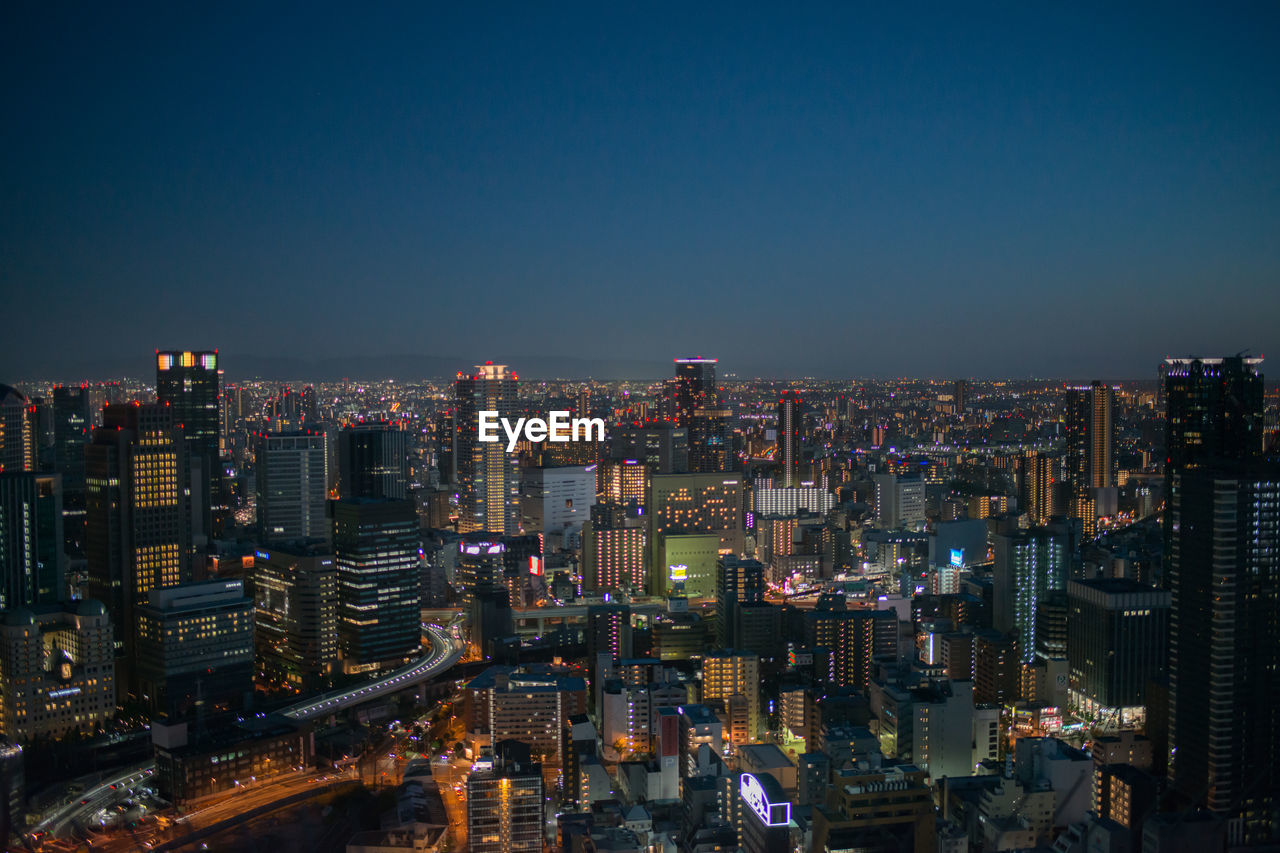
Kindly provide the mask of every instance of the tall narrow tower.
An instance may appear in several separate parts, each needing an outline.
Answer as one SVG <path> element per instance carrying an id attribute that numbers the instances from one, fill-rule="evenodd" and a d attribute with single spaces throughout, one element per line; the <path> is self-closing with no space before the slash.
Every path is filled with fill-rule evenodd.
<path id="1" fill-rule="evenodd" d="M 505 366 L 488 362 L 477 366 L 475 374 L 466 376 L 459 374 L 455 384 L 457 408 L 454 420 L 456 461 L 459 491 L 460 532 L 484 531 L 498 535 L 516 535 L 519 523 L 518 483 L 516 469 L 504 441 L 479 442 L 479 412 L 496 411 L 499 418 L 511 416 L 516 406 L 518 377 Z"/>

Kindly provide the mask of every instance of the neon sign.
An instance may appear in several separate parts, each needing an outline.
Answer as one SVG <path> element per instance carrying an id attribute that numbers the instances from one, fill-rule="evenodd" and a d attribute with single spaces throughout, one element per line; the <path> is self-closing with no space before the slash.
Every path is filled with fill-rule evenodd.
<path id="1" fill-rule="evenodd" d="M 760 782 L 753 774 L 742 774 L 740 781 L 740 795 L 743 801 L 760 819 L 766 827 L 786 826 L 791 822 L 791 804 L 787 802 L 772 803 Z"/>

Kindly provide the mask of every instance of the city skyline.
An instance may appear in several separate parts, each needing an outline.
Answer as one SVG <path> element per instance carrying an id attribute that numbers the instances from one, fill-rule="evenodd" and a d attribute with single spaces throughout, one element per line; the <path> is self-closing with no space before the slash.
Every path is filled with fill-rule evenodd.
<path id="1" fill-rule="evenodd" d="M 746 374 L 1041 376 L 1115 379 L 1147 376 L 1161 357 L 1196 352 L 1275 352 L 1280 266 L 1275 244 L 1280 122 L 1280 62 L 1268 41 L 1278 12 L 1259 7 L 1228 16 L 1208 10 L 976 10 L 870 11 L 823 4 L 800 10 L 540 10 L 387 6 L 374 13 L 319 7 L 300 18 L 286 12 L 24 9 L 11 18 L 4 162 L 0 289 L 21 311 L 0 345 L 9 376 L 80 375 L 150 346 L 209 346 L 266 359 L 384 358 L 400 352 L 449 359 L 483 346 L 510 363 L 541 357 L 642 362 L 659 353 L 713 351 Z M 201 340 L 174 340 L 158 328 L 193 330 Z M 483 319 L 469 307 L 477 296 L 491 306 Z"/>

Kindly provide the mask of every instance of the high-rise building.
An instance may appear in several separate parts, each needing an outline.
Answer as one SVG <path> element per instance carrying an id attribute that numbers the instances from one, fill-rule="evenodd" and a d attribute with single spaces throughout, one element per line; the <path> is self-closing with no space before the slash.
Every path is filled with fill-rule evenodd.
<path id="1" fill-rule="evenodd" d="M 1280 780 L 1280 610 L 1280 471 L 1274 463 L 1262 463 L 1263 385 L 1259 359 L 1233 358 L 1213 359 L 1170 359 L 1165 362 L 1166 443 L 1165 584 L 1172 596 L 1169 651 L 1169 774 L 1173 787 L 1188 799 L 1239 821 L 1237 843 L 1246 844 L 1274 839 L 1274 815 Z"/>
<path id="2" fill-rule="evenodd" d="M 421 647 L 419 582 L 420 544 L 416 512 L 413 501 L 357 498 L 333 502 L 333 547 L 336 566 L 338 638 L 343 669 L 347 674 L 375 671 L 400 665 L 418 653 Z"/>
<path id="3" fill-rule="evenodd" d="M 705 655 L 703 659 L 702 684 L 702 699 L 704 703 L 718 701 L 724 703 L 728 717 L 730 742 L 737 747 L 753 742 L 761 730 L 759 659 L 757 655 L 733 650 L 718 650 Z"/>
<path id="4" fill-rule="evenodd" d="M 517 376 L 505 366 L 488 363 L 477 366 L 475 375 L 458 376 L 455 386 L 457 408 L 454 419 L 455 438 L 454 447 L 459 493 L 459 530 L 463 532 L 484 531 L 501 536 L 516 535 L 519 529 L 518 480 L 515 466 L 504 441 L 483 442 L 479 441 L 479 416 L 482 411 L 495 411 L 500 418 L 513 416 L 517 398 Z"/>
<path id="5" fill-rule="evenodd" d="M 803 417 L 800 409 L 802 402 L 798 394 L 784 390 L 777 404 L 777 459 L 780 464 L 779 482 L 784 489 L 800 485 L 799 467 L 800 463 L 800 437 Z"/>
<path id="6" fill-rule="evenodd" d="M 601 604 L 587 607 L 587 617 L 586 640 L 588 659 L 594 666 L 598 654 L 608 654 L 610 660 L 626 659 L 633 657 L 633 636 L 630 608 L 624 604 Z"/>
<path id="7" fill-rule="evenodd" d="M 36 466 L 36 445 L 35 428 L 30 417 L 28 400 L 25 395 L 8 385 L 0 384 L 0 474 L 34 470 Z"/>
<path id="8" fill-rule="evenodd" d="M 343 429 L 338 435 L 339 495 L 344 498 L 364 497 L 373 498 L 404 499 L 410 497 L 409 432 L 389 423 L 361 423 Z"/>
<path id="9" fill-rule="evenodd" d="M 544 800 L 542 768 L 529 759 L 529 749 L 511 741 L 496 745 L 494 758 L 476 767 L 467 778 L 467 794 L 468 848 L 474 853 L 542 853 L 544 842 Z"/>
<path id="10" fill-rule="evenodd" d="M 1087 386 L 1072 386 L 1067 389 L 1065 420 L 1067 477 L 1076 493 L 1086 493 L 1093 489 L 1115 486 L 1114 417 L 1114 389 L 1106 383 L 1096 381 Z"/>
<path id="11" fill-rule="evenodd" d="M 93 599 L 10 609 L 0 612 L 0 733 L 10 740 L 23 741 L 42 736 L 57 738 L 75 729 L 87 734 L 106 724 L 116 712 L 116 694 L 112 627 L 104 606 Z"/>
<path id="12" fill-rule="evenodd" d="M 117 632 L 117 649 L 131 658 L 135 623 L 134 608 L 146 603 L 149 590 L 190 582 L 191 521 L 185 494 L 186 447 L 169 405 L 137 403 L 105 406 L 102 426 L 95 429 L 92 442 L 85 448 L 86 470 L 86 549 L 89 595 L 105 604 Z"/>
<path id="13" fill-rule="evenodd" d="M 739 558 L 733 555 L 723 555 L 717 562 L 717 581 L 716 588 L 717 610 L 717 640 L 721 648 L 736 648 L 742 639 L 735 634 L 737 612 L 741 604 L 753 604 L 762 602 L 765 589 L 763 564 L 755 559 Z"/>
<path id="14" fill-rule="evenodd" d="M 898 630 L 896 614 L 890 610 L 847 609 L 842 596 L 832 600 L 820 599 L 815 609 L 804 614 L 805 647 L 828 650 L 827 668 L 822 674 L 824 681 L 842 687 L 865 688 L 870 680 L 873 658 L 895 659 L 898 653 Z"/>
<path id="15" fill-rule="evenodd" d="M 919 527 L 925 522 L 925 483 L 918 474 L 903 475 L 887 474 L 876 474 L 874 478 L 875 486 L 875 501 L 877 524 L 886 530 L 901 527 Z"/>
<path id="16" fill-rule="evenodd" d="M 1022 497 L 1021 508 L 1030 518 L 1032 525 L 1042 525 L 1055 515 L 1060 514 L 1055 487 L 1058 481 L 1059 458 L 1036 451 L 1028 451 L 1025 456 L 1022 484 Z"/>
<path id="17" fill-rule="evenodd" d="M 719 394 L 716 382 L 716 369 L 717 359 L 697 357 L 675 358 L 675 377 L 668 383 L 667 402 L 669 417 L 680 427 L 689 427 L 693 420 L 696 410 L 700 408 L 714 408 L 719 401 Z"/>
<path id="18" fill-rule="evenodd" d="M 57 386 L 53 392 L 54 436 L 53 469 L 62 476 L 64 531 L 66 550 L 70 555 L 83 555 L 85 519 L 85 448 L 91 436 L 91 418 L 88 390 L 85 386 L 71 387 Z"/>
<path id="19" fill-rule="evenodd" d="M 256 475 L 256 511 L 261 541 L 266 542 L 327 536 L 330 524 L 326 516 L 329 469 L 325 433 L 314 431 L 274 433 L 257 433 L 254 438 L 254 452 Z"/>
<path id="20" fill-rule="evenodd" d="M 246 699 L 253 689 L 254 655 L 253 601 L 245 595 L 243 580 L 233 579 L 201 582 L 149 591 L 147 604 L 137 607 L 137 659 L 134 669 L 136 699 L 150 710 L 171 717 L 181 717 L 204 710 L 232 710 L 244 708 Z"/>
<path id="21" fill-rule="evenodd" d="M 61 475 L 26 472 L 0 472 L 0 609 L 60 601 L 65 598 L 66 557 L 64 547 Z"/>
<path id="22" fill-rule="evenodd" d="M 157 351 L 156 400 L 171 407 L 175 426 L 181 431 L 186 443 L 189 470 L 185 473 L 187 486 L 191 491 L 191 507 L 193 515 L 193 535 L 213 536 L 216 524 L 222 526 L 228 508 L 220 465 L 221 444 L 220 397 L 221 378 L 217 351 Z"/>
<path id="23" fill-rule="evenodd" d="M 965 379 L 957 379 L 954 384 L 953 397 L 956 413 L 962 415 L 967 411 L 969 398 L 970 386 L 969 380 Z"/>
<path id="24" fill-rule="evenodd" d="M 1127 728 L 1145 720 L 1145 686 L 1165 668 L 1170 592 L 1124 579 L 1070 580 L 1067 585 L 1067 654 L 1069 673 L 1069 708 L 1085 718 Z"/>
<path id="25" fill-rule="evenodd" d="M 609 457 L 614 460 L 632 460 L 651 473 L 663 474 L 687 472 L 689 459 L 688 428 L 669 421 L 651 419 L 643 421 L 631 421 L 620 423 L 610 430 L 609 441 Z"/>
<path id="26" fill-rule="evenodd" d="M 635 459 L 607 459 L 600 463 L 599 472 L 600 487 L 599 492 L 603 500 L 619 504 L 635 503 L 642 506 L 646 498 L 648 479 L 648 472 L 645 464 Z"/>
<path id="27" fill-rule="evenodd" d="M 1048 527 L 1040 527 L 997 535 L 994 539 L 995 561 L 993 591 L 993 625 L 1000 632 L 1016 632 L 1024 661 L 1030 661 L 1035 657 L 1037 606 L 1052 591 L 1065 589 L 1069 559 L 1074 550 L 1074 538 L 1070 526 L 1064 523 L 1056 523 Z"/>
<path id="28" fill-rule="evenodd" d="M 255 603 L 255 652 L 258 665 L 268 686 L 281 686 L 298 691 L 317 691 L 331 685 L 338 656 L 336 564 L 330 547 L 324 538 L 286 542 L 256 550 L 253 574 L 253 591 Z"/>
<path id="29" fill-rule="evenodd" d="M 644 520 L 636 511 L 628 511 L 626 507 L 611 504 L 593 506 L 590 521 L 584 526 L 582 536 L 582 576 L 585 590 L 595 593 L 617 593 L 623 586 L 636 594 L 646 589 L 647 572 L 645 559 L 646 531 Z"/>
<path id="30" fill-rule="evenodd" d="M 650 593 L 664 595 L 670 590 L 671 566 L 665 563 L 661 537 L 684 534 L 718 536 L 720 553 L 737 554 L 743 548 L 743 489 L 740 477 L 715 473 L 688 473 L 651 476 L 646 511 L 649 518 L 649 533 L 648 542 L 651 553 Z M 702 594 L 711 594 L 714 588 L 714 575 L 705 579 L 708 583 Z"/>
<path id="31" fill-rule="evenodd" d="M 523 469 L 521 477 L 521 512 L 523 528 L 528 533 L 560 534 L 565 547 L 576 547 L 584 524 L 589 520 L 591 508 L 596 501 L 596 466 L 561 466 L 557 467 L 530 467 Z"/>

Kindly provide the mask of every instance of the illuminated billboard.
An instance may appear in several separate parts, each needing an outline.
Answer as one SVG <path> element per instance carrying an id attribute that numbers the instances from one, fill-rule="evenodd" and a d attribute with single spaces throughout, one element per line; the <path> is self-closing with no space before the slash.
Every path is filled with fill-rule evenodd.
<path id="1" fill-rule="evenodd" d="M 740 782 L 740 795 L 742 800 L 759 818 L 764 825 L 769 827 L 788 826 L 791 818 L 791 803 L 784 801 L 772 802 L 760 781 L 753 774 L 742 774 Z"/>

